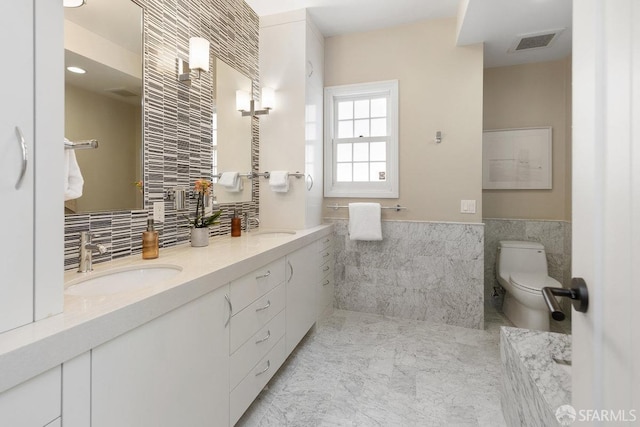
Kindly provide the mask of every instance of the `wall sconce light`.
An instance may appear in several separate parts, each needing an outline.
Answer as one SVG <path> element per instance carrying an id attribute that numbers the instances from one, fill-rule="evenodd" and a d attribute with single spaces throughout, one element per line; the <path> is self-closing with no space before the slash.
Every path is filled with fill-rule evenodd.
<path id="1" fill-rule="evenodd" d="M 241 112 L 242 116 L 249 116 L 268 115 L 270 110 L 274 109 L 275 103 L 275 92 L 272 88 L 264 87 L 261 93 L 262 109 L 256 109 L 255 101 L 252 98 L 251 94 L 245 91 L 240 90 L 236 91 L 236 109 Z"/>
<path id="2" fill-rule="evenodd" d="M 178 70 L 178 81 L 179 81 L 190 86 L 192 78 L 199 79 L 201 71 L 208 72 L 209 70 L 209 41 L 200 37 L 192 37 L 189 41 L 189 62 L 183 60 L 178 58 L 177 62 Z M 197 71 L 197 74 L 192 75 L 191 71 Z"/>

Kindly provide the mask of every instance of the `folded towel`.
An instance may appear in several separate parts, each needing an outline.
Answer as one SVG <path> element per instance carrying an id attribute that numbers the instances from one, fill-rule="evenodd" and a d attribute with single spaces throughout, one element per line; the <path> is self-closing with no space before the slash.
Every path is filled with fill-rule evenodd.
<path id="1" fill-rule="evenodd" d="M 66 201 L 78 198 L 82 196 L 84 180 L 77 162 L 74 150 L 70 149 L 65 149 L 64 168 L 64 200 Z M 68 141 L 65 137 L 65 142 L 69 142 Z"/>
<path id="2" fill-rule="evenodd" d="M 243 183 L 242 179 L 239 174 L 239 172 L 223 172 L 219 178 L 218 183 L 225 191 L 230 192 L 239 192 L 243 190 Z"/>
<path id="3" fill-rule="evenodd" d="M 378 203 L 349 203 L 349 230 L 350 240 L 354 240 L 377 241 L 382 240 L 381 219 L 381 205 Z"/>
<path id="4" fill-rule="evenodd" d="M 288 192 L 289 188 L 289 175 L 287 171 L 274 171 L 270 173 L 269 184 L 272 191 L 277 192 Z"/>

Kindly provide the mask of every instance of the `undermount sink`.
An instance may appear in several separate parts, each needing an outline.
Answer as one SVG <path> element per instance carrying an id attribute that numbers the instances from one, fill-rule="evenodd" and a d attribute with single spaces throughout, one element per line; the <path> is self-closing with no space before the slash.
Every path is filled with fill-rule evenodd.
<path id="1" fill-rule="evenodd" d="M 134 266 L 108 270 L 101 272 L 89 273 L 88 277 L 78 279 L 65 289 L 65 293 L 69 295 L 88 296 L 109 295 L 141 289 L 149 287 L 169 278 L 174 276 L 182 271 L 182 267 L 175 265 L 151 265 L 149 266 Z"/>
<path id="2" fill-rule="evenodd" d="M 253 236 L 270 237 L 285 237 L 293 235 L 297 234 L 296 233 L 296 231 L 292 230 L 283 230 L 280 229 L 276 230 L 256 230 L 258 231 L 247 233 Z"/>

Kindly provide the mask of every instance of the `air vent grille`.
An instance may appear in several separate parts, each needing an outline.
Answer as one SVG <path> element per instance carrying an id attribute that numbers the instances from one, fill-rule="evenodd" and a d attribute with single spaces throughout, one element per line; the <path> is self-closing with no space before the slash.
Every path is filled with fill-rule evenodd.
<path id="1" fill-rule="evenodd" d="M 550 29 L 536 33 L 522 34 L 516 36 L 508 50 L 509 53 L 519 52 L 536 49 L 543 49 L 551 47 L 556 41 L 564 30 L 564 28 L 560 29 Z"/>
<path id="2" fill-rule="evenodd" d="M 113 89 L 108 89 L 105 91 L 124 97 L 133 97 L 138 96 L 137 94 L 130 91 L 126 89 L 120 88 L 117 88 Z"/>
<path id="3" fill-rule="evenodd" d="M 557 34 L 552 32 L 551 34 L 537 35 L 538 36 L 526 37 L 522 38 L 518 44 L 515 50 L 518 51 L 522 50 L 540 48 L 547 47 Z"/>

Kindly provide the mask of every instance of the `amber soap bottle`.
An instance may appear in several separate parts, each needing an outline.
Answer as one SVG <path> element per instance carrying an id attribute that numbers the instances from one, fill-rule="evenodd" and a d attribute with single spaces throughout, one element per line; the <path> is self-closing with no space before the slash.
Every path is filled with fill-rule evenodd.
<path id="1" fill-rule="evenodd" d="M 154 228 L 154 219 L 147 219 L 147 230 L 142 233 L 142 259 L 153 259 L 158 258 L 159 254 L 159 247 L 158 232 Z"/>
<path id="2" fill-rule="evenodd" d="M 231 220 L 231 236 L 233 237 L 237 237 L 241 236 L 241 219 L 237 214 L 237 210 L 234 209 L 234 212 L 233 217 Z"/>

